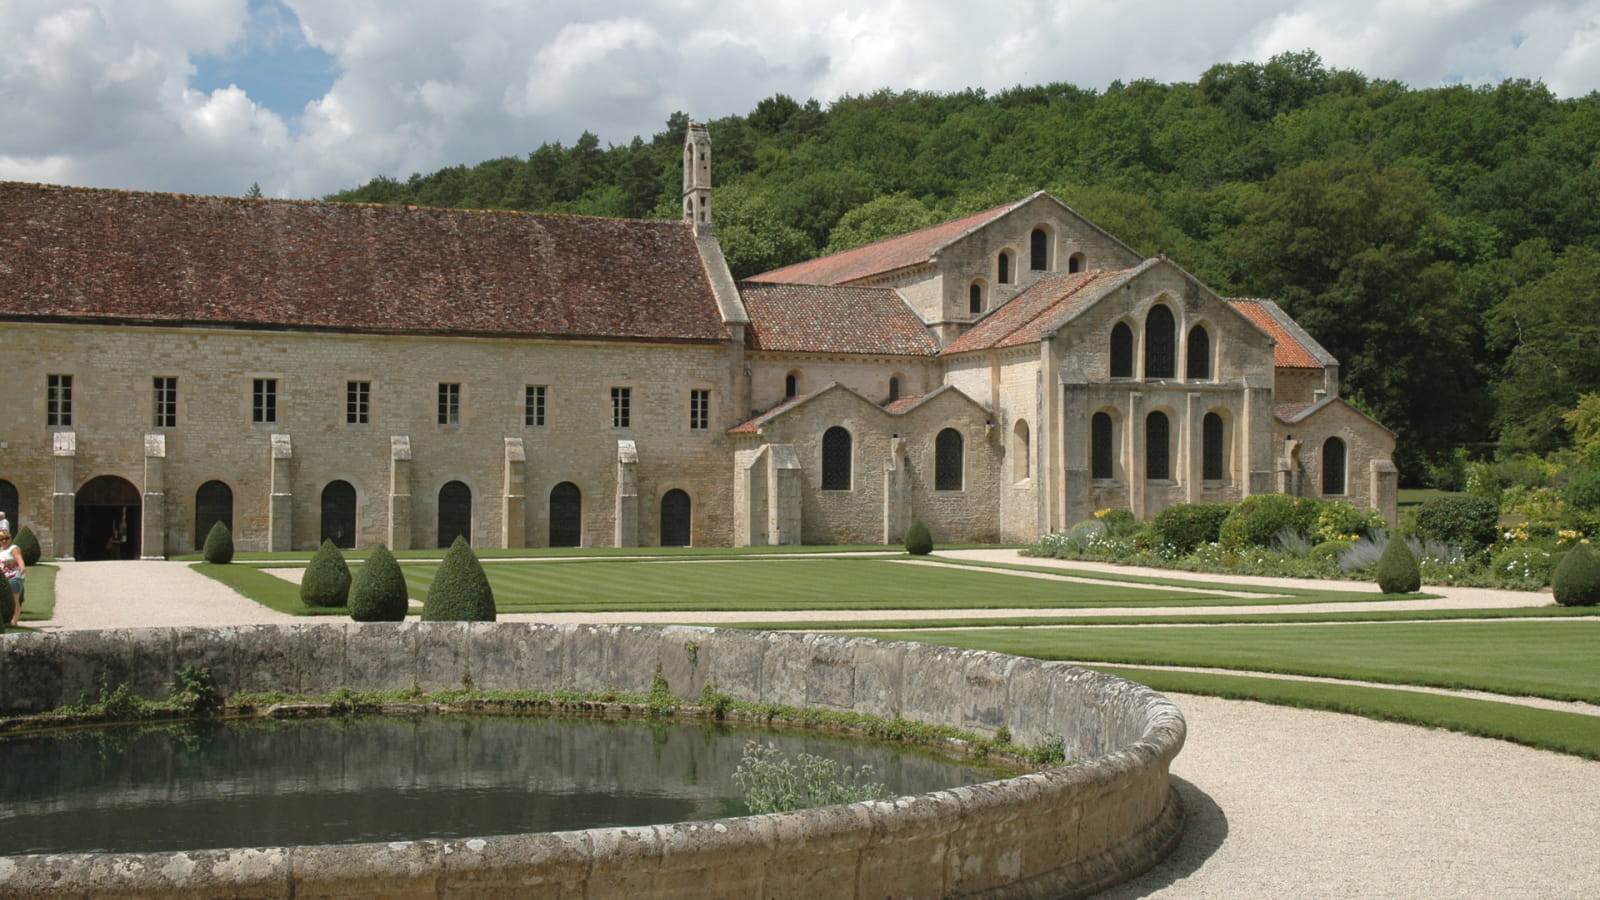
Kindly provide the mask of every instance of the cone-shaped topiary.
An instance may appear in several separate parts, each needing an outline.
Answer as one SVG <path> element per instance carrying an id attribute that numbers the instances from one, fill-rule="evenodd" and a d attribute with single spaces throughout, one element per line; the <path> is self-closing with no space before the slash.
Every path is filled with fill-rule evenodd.
<path id="1" fill-rule="evenodd" d="M 934 544 L 926 525 L 919 519 L 913 521 L 905 536 L 905 548 L 908 553 L 914 555 L 926 555 L 932 552 Z"/>
<path id="2" fill-rule="evenodd" d="M 1399 594 L 1416 592 L 1421 586 L 1420 569 L 1417 560 L 1403 538 L 1396 536 L 1390 540 L 1380 557 L 1376 567 L 1376 582 L 1384 594 Z"/>
<path id="3" fill-rule="evenodd" d="M 41 557 L 41 549 L 36 536 L 28 526 L 23 526 L 15 533 L 13 544 L 22 551 L 24 564 L 28 566 L 34 566 Z"/>
<path id="4" fill-rule="evenodd" d="M 464 537 L 458 535 L 441 563 L 429 588 L 421 614 L 422 621 L 496 621 L 496 610 L 492 591 L 479 561 Z"/>
<path id="5" fill-rule="evenodd" d="M 351 583 L 351 575 L 342 554 L 331 540 L 325 540 L 307 565 L 300 587 L 301 601 L 308 606 L 325 607 L 341 607 L 346 605 Z"/>
<path id="6" fill-rule="evenodd" d="M 1600 602 L 1600 560 L 1588 544 L 1579 543 L 1557 565 L 1551 576 L 1551 585 L 1556 601 L 1563 606 L 1593 606 Z"/>
<path id="7" fill-rule="evenodd" d="M 409 595 L 404 576 L 394 557 L 384 544 L 375 545 L 365 563 L 356 571 L 350 591 L 349 610 L 352 619 L 358 621 L 404 621 L 408 610 Z"/>
<path id="8" fill-rule="evenodd" d="M 220 519 L 212 527 L 208 533 L 203 548 L 203 557 L 206 562 L 216 564 L 230 564 L 234 554 L 234 546 L 230 531 Z"/>

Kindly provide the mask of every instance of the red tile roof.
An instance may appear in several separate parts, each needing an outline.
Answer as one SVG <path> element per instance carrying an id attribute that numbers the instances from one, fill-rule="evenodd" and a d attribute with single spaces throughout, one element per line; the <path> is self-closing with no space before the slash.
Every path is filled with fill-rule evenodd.
<path id="1" fill-rule="evenodd" d="M 685 223 L 291 201 L 266 201 L 0 183 L 0 318 L 69 318 L 79 321 L 180 323 L 389 332 L 710 341 L 729 337 L 689 226 Z"/>
<path id="2" fill-rule="evenodd" d="M 903 414 L 915 406 L 929 395 L 921 394 L 906 397 L 902 397 L 884 404 L 883 409 L 891 415 L 898 415 Z"/>
<path id="3" fill-rule="evenodd" d="M 1017 346 L 1042 340 L 1078 311 L 1101 295 L 1106 287 L 1128 275 L 1128 270 L 1112 271 L 1093 270 L 1084 272 L 1059 275 L 1042 279 L 978 322 L 974 327 L 944 349 L 941 355 L 947 355 Z"/>
<path id="4" fill-rule="evenodd" d="M 767 410 L 728 430 L 729 435 L 753 434 L 757 433 L 761 425 L 785 411 L 833 386 L 830 382 L 830 385 L 811 393 L 786 398 Z"/>
<path id="5" fill-rule="evenodd" d="M 1317 356 L 1327 356 L 1326 352 L 1306 335 L 1271 301 L 1235 299 L 1228 302 L 1236 309 L 1276 340 L 1275 363 L 1276 368 L 1302 368 L 1319 369 L 1324 367 Z"/>
<path id="6" fill-rule="evenodd" d="M 920 230 L 753 276 L 752 281 L 812 284 L 842 284 L 906 267 L 926 263 L 941 248 L 952 240 L 1021 204 L 1024 200 L 998 207 Z"/>
<path id="7" fill-rule="evenodd" d="M 738 287 L 751 322 L 748 331 L 748 345 L 751 350 L 877 355 L 931 356 L 937 353 L 939 345 L 923 323 L 892 289 L 843 286 L 741 282 Z"/>

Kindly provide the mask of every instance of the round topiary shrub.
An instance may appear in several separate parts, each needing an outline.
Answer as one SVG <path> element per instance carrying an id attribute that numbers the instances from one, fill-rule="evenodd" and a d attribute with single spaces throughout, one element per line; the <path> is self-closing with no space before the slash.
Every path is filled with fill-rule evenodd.
<path id="1" fill-rule="evenodd" d="M 404 576 L 393 555 L 384 544 L 379 543 L 374 547 L 364 564 L 356 572 L 350 589 L 349 608 L 351 618 L 356 621 L 403 621 L 408 611 L 409 593 Z"/>
<path id="2" fill-rule="evenodd" d="M 230 564 L 234 554 L 234 545 L 228 527 L 221 521 L 217 521 L 209 531 L 203 546 L 203 557 L 206 562 L 216 564 Z"/>
<path id="3" fill-rule="evenodd" d="M 1563 606 L 1591 606 L 1600 604 L 1600 560 L 1588 544 L 1579 543 L 1560 560 L 1551 576 L 1551 585 L 1556 601 Z"/>
<path id="4" fill-rule="evenodd" d="M 347 565 L 340 551 L 331 540 L 325 540 L 308 564 L 300 585 L 301 601 L 308 606 L 319 607 L 341 607 L 346 605 L 351 583 L 351 576 Z"/>
<path id="5" fill-rule="evenodd" d="M 1383 594 L 1404 594 L 1413 593 L 1420 589 L 1421 583 L 1420 567 L 1415 556 L 1402 538 L 1395 536 L 1390 541 L 1380 557 L 1376 567 L 1376 581 Z"/>
<path id="6" fill-rule="evenodd" d="M 13 544 L 22 551 L 24 564 L 28 566 L 34 566 L 41 557 L 41 548 L 36 536 L 28 526 L 22 526 L 14 535 Z"/>
<path id="7" fill-rule="evenodd" d="M 905 548 L 907 553 L 914 555 L 926 555 L 932 552 L 934 545 L 929 530 L 921 520 L 917 519 L 913 521 L 905 536 Z"/>
<path id="8" fill-rule="evenodd" d="M 1588 511 L 1600 509 L 1600 472 L 1590 472 L 1573 479 L 1566 488 L 1565 499 L 1568 505 L 1575 510 Z"/>
<path id="9" fill-rule="evenodd" d="M 1179 555 L 1186 555 L 1200 545 L 1217 542 L 1222 524 L 1233 511 L 1233 503 L 1186 503 L 1169 507 L 1161 511 L 1152 522 L 1158 543 L 1169 545 Z"/>
<path id="10" fill-rule="evenodd" d="M 1492 544 L 1498 538 L 1499 508 L 1495 502 L 1480 497 L 1464 496 L 1438 497 L 1423 504 L 1417 514 L 1416 533 L 1419 538 L 1436 541 L 1471 552 L 1475 552 Z"/>
<path id="11" fill-rule="evenodd" d="M 422 621 L 496 621 L 496 611 L 493 594 L 479 560 L 463 537 L 457 536 L 438 569 L 427 593 L 421 614 Z"/>

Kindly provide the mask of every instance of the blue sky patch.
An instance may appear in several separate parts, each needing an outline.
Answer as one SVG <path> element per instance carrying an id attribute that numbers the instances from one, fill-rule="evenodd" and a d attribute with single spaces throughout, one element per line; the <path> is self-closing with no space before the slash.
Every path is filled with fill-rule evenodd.
<path id="1" fill-rule="evenodd" d="M 296 133 L 305 104 L 326 95 L 339 73 L 335 58 L 305 42 L 296 14 L 277 0 L 251 0 L 250 19 L 244 38 L 219 56 L 197 56 L 192 60 L 197 70 L 190 87 L 208 93 L 232 85 L 240 87 L 253 101 L 277 113 Z"/>

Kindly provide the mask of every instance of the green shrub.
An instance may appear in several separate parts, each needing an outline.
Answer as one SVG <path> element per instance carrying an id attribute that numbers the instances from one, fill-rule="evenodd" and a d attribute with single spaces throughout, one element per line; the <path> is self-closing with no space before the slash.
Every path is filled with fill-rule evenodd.
<path id="1" fill-rule="evenodd" d="M 230 531 L 225 524 L 219 520 L 211 528 L 205 540 L 203 547 L 203 557 L 206 562 L 216 564 L 230 564 L 234 555 L 234 546 Z"/>
<path id="2" fill-rule="evenodd" d="M 1579 476 L 1569 483 L 1566 489 L 1565 498 L 1568 505 L 1576 510 L 1587 511 L 1600 509 L 1600 472 L 1591 472 Z"/>
<path id="3" fill-rule="evenodd" d="M 1417 536 L 1426 540 L 1435 540 L 1474 552 L 1492 544 L 1498 537 L 1499 510 L 1495 502 L 1480 497 L 1462 496 L 1434 498 L 1422 505 L 1417 514 Z"/>
<path id="4" fill-rule="evenodd" d="M 928 527 L 918 518 L 912 522 L 905 535 L 905 548 L 908 553 L 914 555 L 926 555 L 932 552 L 934 545 Z"/>
<path id="5" fill-rule="evenodd" d="M 1233 504 L 1223 503 L 1191 503 L 1176 505 L 1165 509 L 1154 518 L 1152 525 L 1159 542 L 1168 545 L 1179 555 L 1188 554 L 1201 544 L 1218 542 L 1221 525 L 1233 511 Z"/>
<path id="6" fill-rule="evenodd" d="M 1261 494 L 1248 497 L 1236 505 L 1219 530 L 1219 542 L 1226 548 L 1237 549 L 1247 546 L 1271 546 L 1282 531 L 1287 529 L 1302 535 L 1311 533 L 1322 504 L 1313 498 L 1297 498 L 1284 494 Z"/>
<path id="7" fill-rule="evenodd" d="M 1113 538 L 1121 538 L 1132 537 L 1144 526 L 1134 515 L 1130 509 L 1112 508 L 1098 511 L 1094 515 L 1103 525 L 1107 534 Z"/>
<path id="8" fill-rule="evenodd" d="M 13 544 L 22 551 L 23 561 L 26 566 L 33 566 L 40 560 L 42 551 L 36 536 L 28 526 L 22 526 L 14 535 Z"/>
<path id="9" fill-rule="evenodd" d="M 1325 502 L 1319 510 L 1312 531 L 1312 537 L 1321 542 L 1330 541 L 1353 541 L 1386 529 L 1387 523 L 1375 509 L 1360 509 L 1346 502 Z"/>
<path id="10" fill-rule="evenodd" d="M 1392 538 L 1379 559 L 1376 568 L 1376 582 L 1384 594 L 1405 594 L 1417 592 L 1421 585 L 1420 568 L 1416 558 L 1404 539 Z"/>
<path id="11" fill-rule="evenodd" d="M 357 570 L 352 583 L 349 601 L 350 617 L 356 621 L 404 621 L 409 605 L 409 594 L 404 575 L 392 554 L 384 544 L 380 543 L 374 547 L 364 564 Z"/>
<path id="12" fill-rule="evenodd" d="M 1536 590 L 1550 583 L 1551 576 L 1560 555 L 1556 552 L 1553 538 L 1509 542 L 1495 549 L 1490 558 L 1490 571 L 1495 583 L 1506 588 Z"/>
<path id="13" fill-rule="evenodd" d="M 351 576 L 347 565 L 340 551 L 331 540 L 325 540 L 308 563 L 300 585 L 300 598 L 305 605 L 316 607 L 341 607 L 346 605 L 351 583 Z"/>
<path id="14" fill-rule="evenodd" d="M 1314 559 L 1331 561 L 1336 563 L 1344 553 L 1353 546 L 1353 542 L 1342 540 L 1327 540 L 1314 545 L 1310 550 L 1308 556 Z"/>
<path id="15" fill-rule="evenodd" d="M 493 594 L 480 562 L 465 539 L 458 535 L 441 563 L 429 588 L 421 614 L 422 621 L 496 621 L 496 611 Z"/>
<path id="16" fill-rule="evenodd" d="M 1560 560 L 1551 576 L 1551 584 L 1556 602 L 1564 606 L 1592 606 L 1600 603 L 1600 561 L 1588 544 L 1579 543 Z"/>

